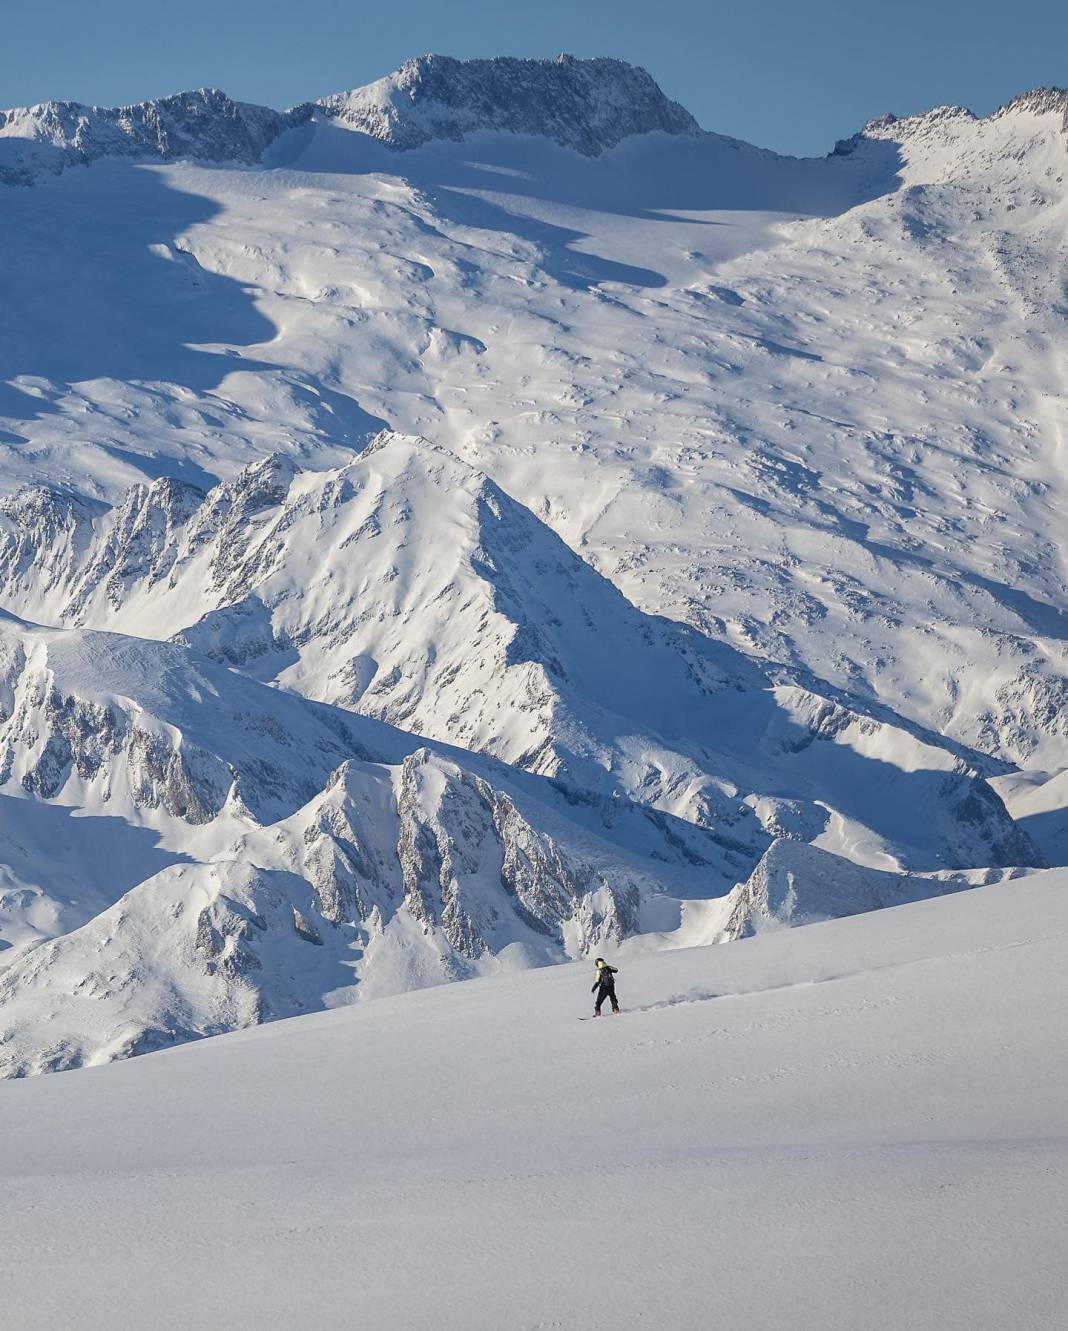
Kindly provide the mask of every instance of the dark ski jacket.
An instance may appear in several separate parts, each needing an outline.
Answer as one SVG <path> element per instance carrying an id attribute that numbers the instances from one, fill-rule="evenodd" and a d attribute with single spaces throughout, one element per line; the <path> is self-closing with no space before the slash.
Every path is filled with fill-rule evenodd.
<path id="1" fill-rule="evenodd" d="M 603 962 L 597 965 L 595 982 L 591 989 L 591 994 L 601 987 L 607 992 L 612 992 L 614 988 L 614 976 L 618 973 L 618 969 Z"/>

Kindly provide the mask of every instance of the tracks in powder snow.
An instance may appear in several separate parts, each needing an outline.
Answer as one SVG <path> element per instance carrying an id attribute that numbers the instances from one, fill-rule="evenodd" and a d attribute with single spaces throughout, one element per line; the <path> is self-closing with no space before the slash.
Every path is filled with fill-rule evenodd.
<path id="1" fill-rule="evenodd" d="M 749 989 L 733 989 L 715 990 L 698 987 L 652 1002 L 624 1008 L 617 1014 L 603 1014 L 630 1016 L 725 999 L 750 997 L 792 989 L 799 989 L 855 979 L 882 971 L 904 969 L 973 958 L 985 954 L 1020 948 L 1057 944 L 1068 938 L 1068 934 L 1057 932 L 1050 935 L 1008 941 L 977 948 L 951 952 L 942 955 L 896 960 L 868 967 L 762 985 Z M 590 1015 L 578 1017 L 583 1021 L 596 1019 Z"/>

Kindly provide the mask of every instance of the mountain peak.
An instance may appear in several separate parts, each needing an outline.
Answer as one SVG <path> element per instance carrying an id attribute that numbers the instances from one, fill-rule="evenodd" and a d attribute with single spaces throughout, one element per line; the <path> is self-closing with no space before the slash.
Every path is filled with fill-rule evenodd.
<path id="1" fill-rule="evenodd" d="M 1068 89 L 1056 87 L 1040 87 L 1016 96 L 985 117 L 978 116 L 968 108 L 958 105 L 942 105 L 921 113 L 905 116 L 887 113 L 869 120 L 860 132 L 835 144 L 834 155 L 840 156 L 852 154 L 864 141 L 881 140 L 908 143 L 937 140 L 973 126 L 983 129 L 1011 117 L 1027 114 L 1039 116 L 1060 115 L 1062 119 L 1059 130 L 1068 135 Z"/>
<path id="2" fill-rule="evenodd" d="M 995 111 L 991 118 L 997 118 L 1017 112 L 1029 112 L 1035 114 L 1060 113 L 1063 117 L 1063 129 L 1068 133 L 1068 89 L 1060 87 L 1051 87 L 1043 86 L 1016 96 Z"/>
<path id="3" fill-rule="evenodd" d="M 265 147 L 287 126 L 287 116 L 267 108 L 234 101 L 216 88 L 204 88 L 117 108 L 93 107 L 70 101 L 49 101 L 33 106 L 0 112 L 0 183 L 29 184 L 42 174 L 58 174 L 71 165 L 84 165 L 105 156 L 150 157 L 167 160 L 191 157 L 209 161 L 257 162 Z"/>
<path id="4" fill-rule="evenodd" d="M 699 126 L 685 109 L 667 98 L 647 71 L 612 58 L 580 59 L 563 52 L 553 59 L 500 58 L 461 60 L 434 54 L 418 56 L 375 83 L 282 112 L 233 100 L 217 88 L 204 88 L 122 107 L 102 108 L 69 101 L 51 101 L 0 112 L 0 184 L 30 185 L 39 178 L 110 156 L 255 163 L 279 134 L 319 113 L 403 151 L 437 139 L 460 141 L 478 131 L 522 134 L 548 138 L 592 158 L 630 136 L 657 131 L 673 134 L 698 134 Z"/>
<path id="5" fill-rule="evenodd" d="M 580 59 L 563 52 L 553 59 L 496 58 L 463 60 L 431 53 L 408 61 L 390 75 L 362 88 L 323 99 L 317 106 L 328 115 L 399 150 L 413 149 L 435 139 L 459 141 L 480 130 L 546 137 L 587 156 L 597 156 L 629 136 L 658 131 L 676 135 L 700 133 L 696 120 L 682 107 L 668 98 L 645 70 L 613 58 Z"/>

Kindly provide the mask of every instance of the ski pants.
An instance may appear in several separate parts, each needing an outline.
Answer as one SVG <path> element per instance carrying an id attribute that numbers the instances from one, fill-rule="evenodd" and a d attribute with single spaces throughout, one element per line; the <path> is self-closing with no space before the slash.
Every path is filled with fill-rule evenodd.
<path id="1" fill-rule="evenodd" d="M 619 1012 L 619 1007 L 615 993 L 614 984 L 600 984 L 597 989 L 595 1008 L 595 1014 L 600 1015 L 602 1006 L 606 998 L 610 1000 L 612 1011 Z"/>

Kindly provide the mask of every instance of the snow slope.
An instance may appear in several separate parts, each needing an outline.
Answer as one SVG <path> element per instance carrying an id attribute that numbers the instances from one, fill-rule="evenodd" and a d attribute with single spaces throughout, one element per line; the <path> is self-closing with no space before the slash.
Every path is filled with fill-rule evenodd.
<path id="1" fill-rule="evenodd" d="M 181 1328 L 225 1319 L 229 1327 L 461 1327 L 614 1325 L 692 1331 L 714 1324 L 807 1331 L 836 1327 L 1054 1331 L 1068 1296 L 1059 1226 L 1068 1174 L 1063 1108 L 1068 1096 L 1064 1043 L 1068 878 L 1060 872 L 719 948 L 661 954 L 624 964 L 619 983 L 627 1014 L 584 1025 L 590 967 L 562 967 L 405 996 L 199 1043 L 108 1068 L 0 1085 L 5 1150 L 0 1160 L 5 1209 L 5 1308 L 22 1328 Z"/>

